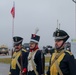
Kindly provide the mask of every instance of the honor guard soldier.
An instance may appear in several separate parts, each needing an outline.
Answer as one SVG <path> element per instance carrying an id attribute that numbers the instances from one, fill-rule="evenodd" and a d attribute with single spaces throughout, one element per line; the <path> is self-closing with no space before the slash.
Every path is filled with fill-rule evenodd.
<path id="1" fill-rule="evenodd" d="M 41 52 L 39 49 L 38 45 L 40 38 L 41 37 L 35 34 L 32 34 L 30 44 L 30 51 L 28 57 L 28 75 L 41 75 L 42 73 L 42 65 Z"/>
<path id="2" fill-rule="evenodd" d="M 65 42 L 68 40 L 69 36 L 64 30 L 57 29 L 54 33 L 53 35 L 55 38 L 55 48 L 54 52 L 51 57 L 50 64 L 47 74 L 48 75 L 76 75 L 76 65 L 74 57 L 72 53 L 71 52 L 64 49 Z"/>
<path id="3" fill-rule="evenodd" d="M 26 50 L 22 49 L 22 44 L 23 38 L 18 36 L 14 36 L 16 37 L 13 37 L 14 45 L 14 51 L 11 62 L 10 66 L 10 70 L 9 75 L 21 75 L 26 74 L 27 70 L 27 60 L 28 52 L 27 54 Z"/>

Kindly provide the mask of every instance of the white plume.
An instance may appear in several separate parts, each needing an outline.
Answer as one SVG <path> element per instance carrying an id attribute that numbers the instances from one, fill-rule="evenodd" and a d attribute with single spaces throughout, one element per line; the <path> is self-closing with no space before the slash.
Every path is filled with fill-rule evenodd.
<path id="1" fill-rule="evenodd" d="M 39 30 L 38 26 L 35 30 L 35 34 L 37 34 Z"/>

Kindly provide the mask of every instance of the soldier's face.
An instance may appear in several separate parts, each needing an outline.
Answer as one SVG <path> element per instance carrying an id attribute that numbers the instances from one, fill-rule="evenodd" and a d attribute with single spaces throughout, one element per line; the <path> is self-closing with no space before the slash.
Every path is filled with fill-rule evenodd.
<path id="1" fill-rule="evenodd" d="M 63 40 L 57 40 L 55 41 L 55 46 L 57 48 L 61 47 L 61 48 L 64 47 Z M 63 46 L 61 47 L 61 45 Z M 63 45 L 62 45 L 63 44 Z"/>
<path id="2" fill-rule="evenodd" d="M 36 43 L 32 42 L 30 42 L 30 49 L 34 49 L 36 45 Z"/>
<path id="3" fill-rule="evenodd" d="M 19 51 L 20 50 L 22 46 L 20 44 L 15 46 L 14 45 L 15 51 Z"/>

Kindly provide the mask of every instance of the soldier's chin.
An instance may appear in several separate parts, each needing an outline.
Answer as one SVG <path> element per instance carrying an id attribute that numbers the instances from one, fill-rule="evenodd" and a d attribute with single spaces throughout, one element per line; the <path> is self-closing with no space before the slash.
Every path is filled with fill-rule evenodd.
<path id="1" fill-rule="evenodd" d="M 20 51 L 18 50 L 20 49 L 15 49 L 16 52 Z"/>
<path id="2" fill-rule="evenodd" d="M 55 46 L 55 49 L 59 49 L 59 47 L 57 46 Z"/>
<path id="3" fill-rule="evenodd" d="M 35 48 L 31 47 L 30 47 L 31 50 Z"/>

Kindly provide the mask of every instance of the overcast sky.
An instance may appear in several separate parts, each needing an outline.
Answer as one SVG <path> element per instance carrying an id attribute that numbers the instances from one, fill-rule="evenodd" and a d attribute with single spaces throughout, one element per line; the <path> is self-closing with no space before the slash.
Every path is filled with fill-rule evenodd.
<path id="1" fill-rule="evenodd" d="M 54 32 L 57 26 L 57 18 L 60 24 L 60 29 L 62 29 L 66 31 L 70 36 L 70 39 L 67 41 L 71 41 L 71 39 L 75 38 L 75 3 L 71 0 L 0 0 L 0 45 L 4 44 L 8 46 L 12 46 L 12 16 L 10 12 L 12 8 L 13 4 L 13 1 L 15 1 L 15 11 L 14 28 L 14 35 L 23 37 L 24 39 L 23 43 L 26 43 L 30 41 L 31 35 L 32 34 L 35 32 L 36 27 L 40 28 L 39 29 L 38 36 L 39 34 L 41 38 L 40 39 L 39 45 L 41 46 L 52 45 L 53 47 L 54 43 L 53 32 Z"/>

